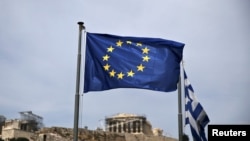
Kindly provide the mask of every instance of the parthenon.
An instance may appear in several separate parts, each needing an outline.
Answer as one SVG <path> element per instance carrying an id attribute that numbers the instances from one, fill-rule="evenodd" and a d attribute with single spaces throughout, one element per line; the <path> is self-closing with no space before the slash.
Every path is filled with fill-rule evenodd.
<path id="1" fill-rule="evenodd" d="M 120 133 L 132 133 L 143 134 L 152 135 L 153 133 L 151 124 L 146 120 L 146 116 L 142 115 L 130 114 L 124 113 L 120 113 L 113 116 L 105 118 L 106 126 L 106 131 Z"/>

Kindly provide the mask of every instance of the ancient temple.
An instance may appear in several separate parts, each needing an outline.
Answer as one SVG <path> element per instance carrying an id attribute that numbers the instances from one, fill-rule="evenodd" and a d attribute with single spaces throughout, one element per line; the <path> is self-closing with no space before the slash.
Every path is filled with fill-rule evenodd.
<path id="1" fill-rule="evenodd" d="M 124 113 L 121 113 L 108 117 L 105 118 L 106 127 L 106 131 L 120 133 L 130 133 L 141 134 L 152 135 L 153 133 L 152 127 L 150 123 L 150 122 L 147 121 L 146 116 L 143 115 L 131 114 Z"/>

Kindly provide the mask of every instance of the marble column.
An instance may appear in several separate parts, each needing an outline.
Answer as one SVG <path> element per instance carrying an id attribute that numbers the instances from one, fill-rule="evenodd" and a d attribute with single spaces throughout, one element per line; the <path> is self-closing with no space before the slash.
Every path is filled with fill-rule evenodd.
<path id="1" fill-rule="evenodd" d="M 140 119 L 140 133 L 143 133 L 143 119 Z"/>
<path id="2" fill-rule="evenodd" d="M 119 130 L 119 123 L 120 122 L 116 121 L 116 131 L 118 134 Z"/>
<path id="3" fill-rule="evenodd" d="M 139 126 L 137 121 L 134 122 L 135 126 L 135 133 L 138 133 L 139 130 Z"/>
<path id="4" fill-rule="evenodd" d="M 130 129 L 131 133 L 134 133 L 133 126 L 133 122 L 134 121 L 130 122 Z"/>
<path id="5" fill-rule="evenodd" d="M 121 133 L 124 133 L 124 126 L 123 128 L 124 124 L 123 121 L 122 123 L 121 121 Z"/>

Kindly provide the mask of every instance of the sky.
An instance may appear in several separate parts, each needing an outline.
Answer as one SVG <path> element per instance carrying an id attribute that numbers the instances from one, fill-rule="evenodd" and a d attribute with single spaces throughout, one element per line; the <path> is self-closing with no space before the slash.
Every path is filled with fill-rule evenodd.
<path id="1" fill-rule="evenodd" d="M 73 128 L 74 116 L 76 77 L 77 56 L 79 28 L 77 22 L 83 21 L 87 32 L 104 33 L 126 36 L 157 37 L 185 43 L 183 54 L 184 69 L 199 101 L 210 118 L 210 124 L 250 124 L 249 100 L 250 82 L 249 74 L 250 70 L 250 27 L 250 2 L 246 0 L 205 0 L 201 1 L 195 0 L 128 0 L 124 1 L 112 0 L 76 0 L 72 1 L 64 0 L 45 0 L 41 1 L 25 0 L 0 0 L 0 88 L 0 114 L 9 119 L 19 118 L 19 112 L 30 111 L 42 117 L 46 127 L 55 126 Z M 178 138 L 178 91 L 168 93 L 139 89 L 114 89 L 100 92 L 89 92 L 85 94 L 81 93 L 80 116 L 79 126 L 94 129 L 104 126 L 104 118 L 119 113 L 131 113 L 145 116 L 154 128 L 161 128 L 167 136 Z M 189 126 L 185 126 L 183 131 L 191 137 Z"/>

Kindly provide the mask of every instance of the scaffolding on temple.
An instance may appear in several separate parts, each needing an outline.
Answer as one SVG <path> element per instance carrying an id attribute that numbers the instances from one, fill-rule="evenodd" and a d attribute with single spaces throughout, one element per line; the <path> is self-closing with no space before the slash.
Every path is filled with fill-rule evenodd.
<path id="1" fill-rule="evenodd" d="M 39 129 L 43 127 L 44 127 L 43 121 L 43 117 L 37 115 L 32 113 L 32 111 L 26 111 L 22 112 L 19 112 L 20 116 L 20 119 L 26 121 L 31 122 L 29 123 L 33 122 L 37 124 L 36 125 Z"/>

